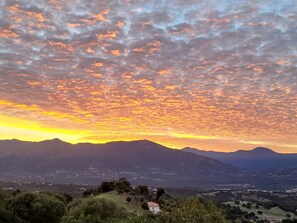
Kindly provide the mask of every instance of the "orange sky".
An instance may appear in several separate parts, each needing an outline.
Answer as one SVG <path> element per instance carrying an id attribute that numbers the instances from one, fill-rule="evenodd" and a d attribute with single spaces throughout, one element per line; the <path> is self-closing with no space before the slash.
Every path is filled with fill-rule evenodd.
<path id="1" fill-rule="evenodd" d="M 92 142 L 97 143 L 122 140 L 148 139 L 173 148 L 182 148 L 188 146 L 206 150 L 229 151 L 265 146 L 280 152 L 297 152 L 297 75 L 296 58 L 297 47 L 293 30 L 297 21 L 293 14 L 294 7 L 287 1 L 266 7 L 255 2 L 254 5 L 231 0 L 221 4 L 210 1 L 206 4 L 189 1 L 171 1 L 164 5 L 157 1 L 133 3 L 126 1 L 121 4 L 114 1 L 58 1 L 53 0 L 34 3 L 26 2 L 15 4 L 8 1 L 1 3 L 1 14 L 4 22 L 0 24 L 0 139 L 17 139 L 33 141 L 55 138 L 74 143 L 81 142 Z"/>

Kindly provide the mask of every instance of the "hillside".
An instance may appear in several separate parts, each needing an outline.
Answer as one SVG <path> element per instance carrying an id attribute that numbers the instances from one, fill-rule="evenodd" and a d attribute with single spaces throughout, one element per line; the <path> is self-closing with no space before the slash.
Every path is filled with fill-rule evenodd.
<path id="1" fill-rule="evenodd" d="M 0 190 L 0 223 L 18 223 L 22 222 L 35 223 L 113 223 L 134 223 L 138 222 L 147 223 L 181 223 L 180 218 L 185 222 L 196 222 L 207 223 L 212 222 L 223 223 L 227 222 L 223 211 L 213 204 L 208 203 L 197 196 L 180 199 L 180 198 L 171 197 L 164 188 L 151 188 L 145 185 L 132 186 L 124 177 L 116 181 L 103 181 L 100 186 L 84 192 L 82 196 L 78 198 L 74 198 L 69 195 L 64 193 L 42 192 L 37 193 L 17 191 L 16 193 L 6 190 Z M 150 210 L 150 205 L 154 205 L 155 210 Z"/>
<path id="2" fill-rule="evenodd" d="M 103 144 L 94 144 L 84 143 L 73 145 L 57 139 L 38 142 L 26 142 L 15 140 L 10 140 L 0 141 L 0 177 L 2 180 L 43 181 L 66 183 L 80 183 L 95 184 L 105 179 L 112 179 L 123 176 L 129 178 L 134 182 L 155 183 L 159 185 L 193 186 L 207 184 L 230 182 L 230 179 L 237 183 L 237 176 L 243 173 L 243 170 L 221 162 L 214 159 L 177 150 L 170 149 L 161 145 L 146 140 L 127 142 L 114 142 Z"/>
<path id="3" fill-rule="evenodd" d="M 255 171 L 273 171 L 290 169 L 297 168 L 297 154 L 285 154 L 277 153 L 270 149 L 266 148 L 258 147 L 252 150 L 248 151 L 241 150 L 234 152 L 226 153 L 228 152 L 223 152 L 205 151 L 187 147 L 182 150 L 185 152 L 190 152 L 199 155 L 219 160 L 226 163 L 247 169 Z"/>

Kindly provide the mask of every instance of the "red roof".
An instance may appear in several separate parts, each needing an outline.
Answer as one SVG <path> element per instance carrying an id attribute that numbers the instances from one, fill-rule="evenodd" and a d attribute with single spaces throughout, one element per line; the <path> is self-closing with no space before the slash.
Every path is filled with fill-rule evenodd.
<path id="1" fill-rule="evenodd" d="M 159 204 L 158 204 L 154 202 L 148 202 L 148 207 L 159 207 Z"/>

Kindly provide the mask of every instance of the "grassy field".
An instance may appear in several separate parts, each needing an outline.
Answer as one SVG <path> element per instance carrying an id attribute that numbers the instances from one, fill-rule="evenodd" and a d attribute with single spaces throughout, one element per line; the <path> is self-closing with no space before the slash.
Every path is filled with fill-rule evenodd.
<path id="1" fill-rule="evenodd" d="M 130 196 L 132 199 L 132 201 L 127 203 L 126 198 L 129 196 L 125 194 L 119 194 L 119 193 L 115 191 L 111 191 L 111 192 L 101 194 L 93 198 L 96 199 L 101 198 L 114 201 L 116 203 L 121 207 L 131 212 L 140 215 L 138 214 L 142 214 L 146 211 L 142 209 L 139 202 L 134 201 L 132 197 Z"/>
<path id="2" fill-rule="evenodd" d="M 294 215 L 293 213 L 284 211 L 281 209 L 277 207 L 276 207 L 269 209 L 265 209 L 263 206 L 259 206 L 259 208 L 256 208 L 256 204 L 250 202 L 252 204 L 251 209 L 249 209 L 245 207 L 243 207 L 243 204 L 247 204 L 249 202 L 244 201 L 241 201 L 239 205 L 235 204 L 234 201 L 228 201 L 230 202 L 225 202 L 225 204 L 228 204 L 232 206 L 236 206 L 240 208 L 242 211 L 246 211 L 249 213 L 254 212 L 259 218 L 260 219 L 265 219 L 277 221 L 280 221 L 284 219 L 292 219 Z M 264 213 L 262 214 L 258 214 L 257 211 L 261 211 Z M 288 214 L 292 217 L 287 217 L 287 215 Z"/>

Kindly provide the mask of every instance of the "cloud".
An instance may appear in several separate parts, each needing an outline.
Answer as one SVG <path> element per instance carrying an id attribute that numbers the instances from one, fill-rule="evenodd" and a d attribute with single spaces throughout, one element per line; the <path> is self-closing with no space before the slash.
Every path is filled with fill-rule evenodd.
<path id="1" fill-rule="evenodd" d="M 277 138 L 275 145 L 297 144 L 297 84 L 296 68 L 297 11 L 293 1 L 282 1 L 270 0 L 269 3 L 232 0 L 218 1 L 127 1 L 84 1 L 80 0 L 68 1 L 11 1 L 5 0 L 0 3 L 0 99 L 10 104 L 1 107 L 0 114 L 37 121 L 40 125 L 58 127 L 88 129 L 90 136 L 101 134 L 105 131 L 115 136 L 123 132 L 126 138 L 136 132 L 167 132 L 163 129 L 173 129 L 176 134 L 183 135 L 210 136 L 223 139 L 227 137 L 236 140 L 241 137 L 258 141 L 272 141 Z M 185 138 L 182 144 L 193 143 Z M 32 111 L 30 108 L 34 105 L 40 109 Z"/>

